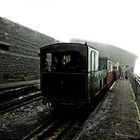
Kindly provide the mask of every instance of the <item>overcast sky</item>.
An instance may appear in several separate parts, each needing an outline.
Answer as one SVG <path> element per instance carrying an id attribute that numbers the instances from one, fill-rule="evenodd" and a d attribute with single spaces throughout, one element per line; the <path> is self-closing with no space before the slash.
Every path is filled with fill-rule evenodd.
<path id="1" fill-rule="evenodd" d="M 55 38 L 61 41 L 68 42 L 72 38 L 86 39 L 92 41 L 110 44 L 114 45 L 129 51 L 136 54 L 140 56 L 140 0 L 1 0 L 0 5 L 1 5 L 0 12 L 0 16 L 8 19 L 12 21 L 40 32 Z M 140 69 L 140 61 L 139 64 L 139 68 L 137 62 L 136 69 L 137 74 Z"/>

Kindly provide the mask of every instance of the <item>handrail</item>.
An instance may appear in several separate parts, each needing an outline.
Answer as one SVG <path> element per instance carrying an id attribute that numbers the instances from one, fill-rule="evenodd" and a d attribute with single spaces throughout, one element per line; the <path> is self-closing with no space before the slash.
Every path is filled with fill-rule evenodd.
<path id="1" fill-rule="evenodd" d="M 140 78 L 135 74 L 131 72 L 129 72 L 129 78 L 133 91 L 135 95 L 135 100 L 139 111 L 140 113 Z"/>
<path id="2" fill-rule="evenodd" d="M 140 78 L 135 74 L 131 72 L 129 72 L 137 82 L 139 82 L 140 85 Z"/>

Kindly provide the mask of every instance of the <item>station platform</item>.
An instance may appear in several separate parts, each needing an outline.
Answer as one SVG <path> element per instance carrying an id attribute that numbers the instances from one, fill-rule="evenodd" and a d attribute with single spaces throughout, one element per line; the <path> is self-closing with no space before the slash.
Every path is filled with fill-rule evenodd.
<path id="1" fill-rule="evenodd" d="M 98 110 L 92 112 L 91 114 L 85 123 L 82 129 L 79 134 L 74 138 L 77 140 L 112 140 L 121 139 L 125 140 L 130 139 L 140 139 L 140 118 L 136 103 L 135 104 L 135 99 L 133 91 L 130 84 L 129 80 L 125 79 L 118 79 L 114 84 L 108 93 L 107 97 L 105 99 Z"/>

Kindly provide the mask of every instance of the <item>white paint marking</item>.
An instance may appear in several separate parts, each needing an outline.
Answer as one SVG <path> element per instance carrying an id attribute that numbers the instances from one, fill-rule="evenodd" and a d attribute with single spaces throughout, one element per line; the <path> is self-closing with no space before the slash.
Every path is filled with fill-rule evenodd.
<path id="1" fill-rule="evenodd" d="M 116 83 L 115 81 L 112 86 L 111 86 L 109 91 L 112 90 L 112 89 Z"/>

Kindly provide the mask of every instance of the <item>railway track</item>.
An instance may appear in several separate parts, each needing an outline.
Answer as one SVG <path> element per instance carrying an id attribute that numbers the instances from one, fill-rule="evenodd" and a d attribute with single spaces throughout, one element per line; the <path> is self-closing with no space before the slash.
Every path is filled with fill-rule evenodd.
<path id="1" fill-rule="evenodd" d="M 15 108 L 19 107 L 23 105 L 31 102 L 35 100 L 39 100 L 41 97 L 41 95 L 39 89 L 39 85 L 38 80 L 32 80 L 34 81 L 30 81 L 24 82 L 26 81 L 21 82 L 13 83 L 4 84 L 0 85 L 0 114 L 11 110 Z"/>
<path id="2" fill-rule="evenodd" d="M 85 120 L 81 119 L 77 120 L 69 119 L 63 119 L 65 120 L 58 118 L 55 120 L 49 121 L 49 123 L 45 124 L 43 124 L 41 125 L 28 135 L 23 138 L 22 140 L 31 140 L 29 139 L 36 140 L 59 140 L 63 139 L 67 140 L 70 139 L 75 136 L 76 133 Z M 70 133 L 70 137 L 69 135 Z"/>
<path id="3" fill-rule="evenodd" d="M 7 112 L 19 107 L 30 103 L 31 102 L 39 100 L 43 99 L 42 98 L 41 93 L 42 92 L 38 91 L 36 92 L 35 92 L 21 96 L 17 98 L 15 98 L 13 99 L 0 104 L 0 114 Z"/>
<path id="4" fill-rule="evenodd" d="M 30 140 L 30 139 L 34 140 L 38 139 L 42 140 L 44 139 L 51 140 L 56 139 L 61 136 L 63 132 L 67 130 L 67 129 L 70 125 L 71 123 L 70 121 L 66 122 L 65 122 L 61 120 L 57 119 L 58 120 L 53 121 L 48 124 L 44 124 L 40 126 L 31 133 L 22 139 L 23 140 Z"/>

